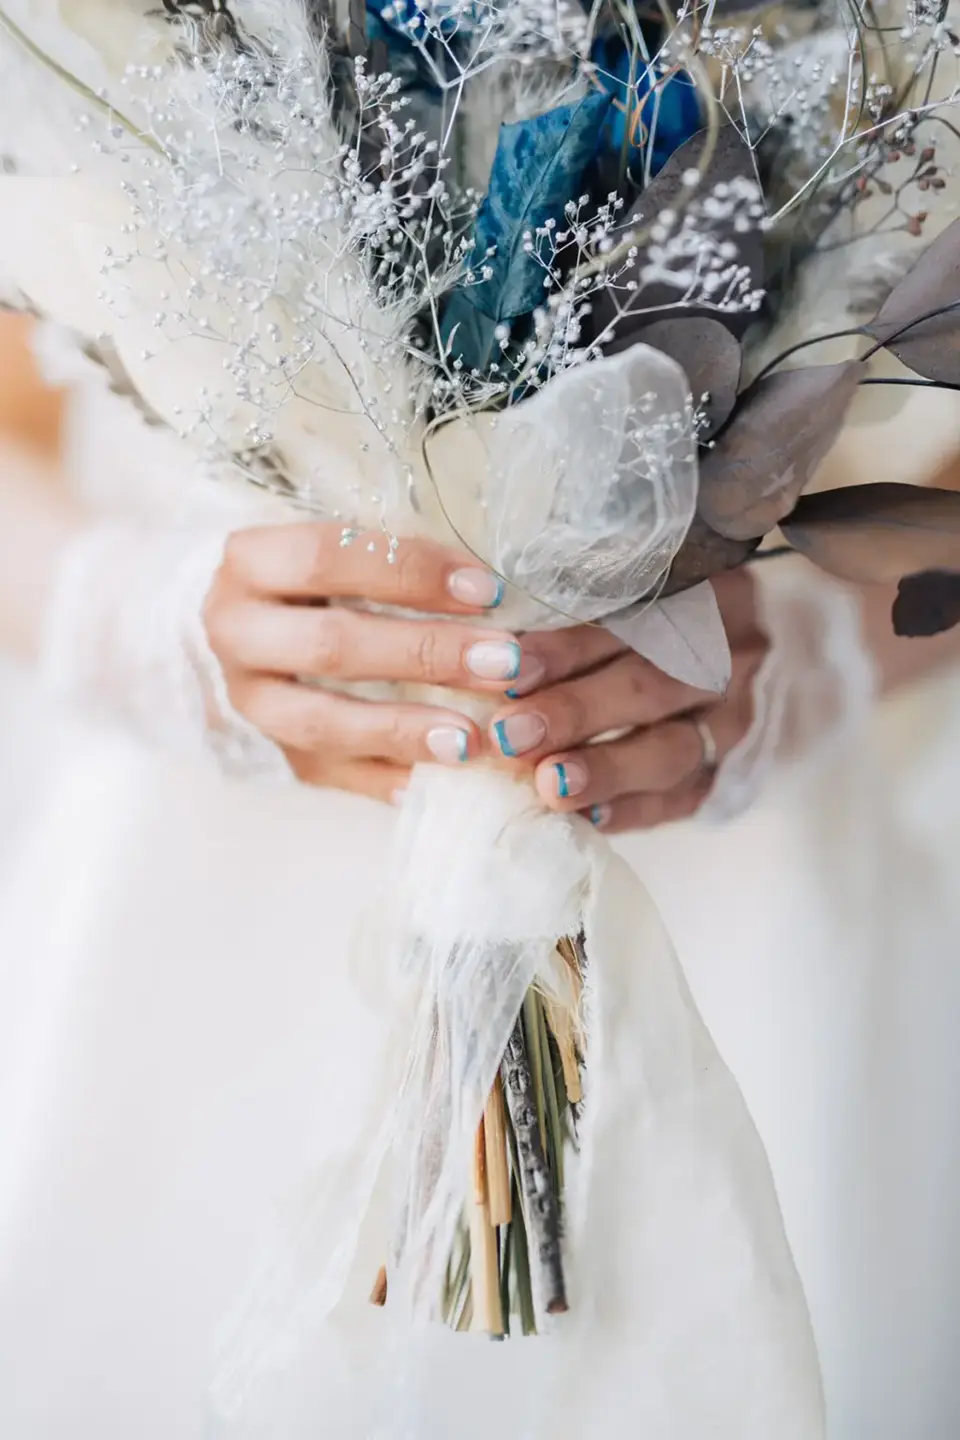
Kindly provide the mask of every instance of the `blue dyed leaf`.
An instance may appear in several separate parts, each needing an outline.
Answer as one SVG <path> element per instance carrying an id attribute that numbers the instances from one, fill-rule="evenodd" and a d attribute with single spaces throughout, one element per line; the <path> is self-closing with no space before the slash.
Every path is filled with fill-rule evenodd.
<path id="1" fill-rule="evenodd" d="M 425 37 L 432 33 L 448 36 L 454 34 L 458 28 L 463 26 L 467 17 L 461 13 L 461 8 L 453 4 L 442 7 L 434 2 L 429 14 L 412 0 L 366 0 L 368 13 L 377 17 L 382 24 L 400 33 L 414 37 Z"/>
<path id="2" fill-rule="evenodd" d="M 400 83 L 399 95 L 411 98 L 424 95 L 440 98 L 441 90 L 423 48 L 403 29 L 387 23 L 374 9 L 368 6 L 366 19 L 367 37 L 371 47 L 377 54 L 376 69 L 378 73 L 388 73 Z"/>
<path id="3" fill-rule="evenodd" d="M 473 304 L 496 323 L 531 314 L 544 300 L 544 270 L 536 258 L 525 250 L 526 239 L 549 220 L 562 221 L 566 204 L 578 197 L 584 172 L 595 156 L 600 134 L 613 97 L 593 94 L 576 104 L 557 108 L 535 118 L 502 126 L 487 194 L 476 218 L 472 264 L 477 271 L 487 265 L 493 274 L 466 290 Z"/>
<path id="4" fill-rule="evenodd" d="M 650 150 L 650 175 L 656 175 L 668 161 L 676 149 L 700 129 L 702 122 L 700 103 L 695 85 L 688 75 L 682 72 L 659 84 L 659 75 L 649 66 L 631 59 L 631 52 L 618 36 L 603 36 L 596 39 L 591 57 L 597 69 L 597 82 L 615 101 L 603 130 L 605 148 L 618 155 L 622 152 L 629 122 L 634 140 L 628 148 L 634 158 L 639 151 L 645 160 Z M 637 72 L 631 76 L 631 63 Z"/>
<path id="5" fill-rule="evenodd" d="M 486 372 L 501 350 L 497 334 L 498 323 L 473 304 L 471 288 L 459 287 L 450 294 L 443 314 L 442 333 L 445 348 L 453 360 L 460 360 L 468 371 Z"/>

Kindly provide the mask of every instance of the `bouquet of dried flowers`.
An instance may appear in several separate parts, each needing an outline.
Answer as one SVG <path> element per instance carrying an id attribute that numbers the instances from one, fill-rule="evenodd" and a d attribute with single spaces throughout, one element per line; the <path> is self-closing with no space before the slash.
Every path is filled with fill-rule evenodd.
<path id="1" fill-rule="evenodd" d="M 177 0 L 126 5 L 123 34 L 168 34 L 118 56 L 94 0 L 60 0 L 59 20 L 109 54 L 112 88 L 88 84 L 47 48 L 39 32 L 0 7 L 0 27 L 76 97 L 78 129 L 90 132 L 94 174 L 121 163 L 126 242 L 101 257 L 109 338 L 90 347 L 136 404 L 193 441 L 211 467 L 273 490 L 300 508 L 342 519 L 345 546 L 372 524 L 392 560 L 399 534 L 445 526 L 505 579 L 510 619 L 519 625 L 581 622 L 617 624 L 645 654 L 657 615 L 682 635 L 682 660 L 649 651 L 691 683 L 722 688 L 730 662 L 709 578 L 762 556 L 771 532 L 836 576 L 901 582 L 893 619 L 900 634 L 926 634 L 960 621 L 960 496 L 890 485 L 805 495 L 860 386 L 895 382 L 960 388 L 960 224 L 935 226 L 959 44 L 942 0 L 744 7 L 735 0 L 642 6 L 623 0 Z M 522 932 L 488 944 L 473 998 L 508 970 L 519 988 L 498 1061 L 476 1069 L 485 1086 L 457 1216 L 440 1202 L 450 1185 L 443 1132 L 455 1107 L 458 943 L 450 943 L 430 999 L 428 1038 L 406 1083 L 411 1106 L 441 1078 L 445 1101 L 430 1113 L 396 1252 L 373 1287 L 376 1304 L 392 1295 L 394 1267 L 414 1273 L 413 1294 L 456 1327 L 529 1334 L 568 1305 L 563 1256 L 565 1156 L 576 1141 L 588 1049 L 582 1000 L 589 958 L 578 925 L 548 936 L 547 961 Z M 872 320 L 842 330 L 852 352 L 837 363 L 797 366 L 795 355 L 828 339 L 818 332 L 772 354 L 770 337 L 795 303 L 797 277 L 823 254 L 889 240 L 904 252 Z M 185 405 L 169 406 L 157 335 L 191 357 L 207 379 Z M 884 349 L 914 373 L 891 379 L 872 370 Z"/>

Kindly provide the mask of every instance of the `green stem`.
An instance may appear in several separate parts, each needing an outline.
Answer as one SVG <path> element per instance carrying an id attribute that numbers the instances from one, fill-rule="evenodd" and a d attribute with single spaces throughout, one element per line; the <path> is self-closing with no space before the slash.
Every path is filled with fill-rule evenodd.
<path id="1" fill-rule="evenodd" d="M 170 158 L 163 146 L 153 137 L 141 131 L 136 125 L 40 47 L 12 20 L 5 10 L 0 7 L 0 25 L 40 64 L 56 76 L 88 104 L 112 121 L 118 123 L 132 136 L 159 155 Z"/>
<path id="2" fill-rule="evenodd" d="M 555 1072 L 544 1005 L 540 996 L 534 996 L 538 1025 L 539 1052 L 541 1057 L 543 1085 L 546 1101 L 547 1124 L 545 1132 L 549 1141 L 549 1155 L 552 1183 L 559 1203 L 563 1188 L 563 1149 L 564 1139 L 555 1078 Z"/>

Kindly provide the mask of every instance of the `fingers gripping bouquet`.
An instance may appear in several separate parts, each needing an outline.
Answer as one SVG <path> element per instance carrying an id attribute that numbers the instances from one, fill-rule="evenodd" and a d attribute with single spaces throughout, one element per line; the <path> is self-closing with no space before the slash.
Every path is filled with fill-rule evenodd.
<path id="1" fill-rule="evenodd" d="M 166 1 L 105 8 L 91 0 L 61 0 L 29 23 L 10 6 L 0 11 L 4 33 L 64 94 L 91 143 L 83 186 L 57 191 L 57 207 L 72 206 L 76 266 L 97 269 L 97 300 L 68 320 L 152 424 L 172 426 L 213 474 L 254 483 L 295 509 L 343 521 L 342 544 L 374 544 L 392 564 L 401 537 L 425 533 L 466 545 L 505 582 L 497 623 L 519 628 L 604 623 L 686 681 L 723 688 L 730 660 L 709 577 L 753 558 L 771 530 L 842 578 L 903 579 L 895 621 L 904 633 L 928 632 L 957 618 L 958 497 L 887 486 L 802 497 L 883 345 L 932 383 L 956 385 L 958 227 L 946 228 L 865 326 L 848 328 L 850 359 L 803 368 L 769 342 L 770 323 L 788 310 L 799 263 L 839 245 L 922 239 L 929 218 L 900 186 L 890 211 L 868 212 L 870 198 L 895 196 L 888 169 L 899 162 L 935 195 L 939 81 L 957 43 L 942 18 L 911 10 L 898 51 L 884 42 L 888 81 L 873 79 L 873 31 L 832 6 L 742 21 L 735 2 L 650 13 L 624 0 L 568 0 Z M 601 903 L 611 856 L 582 822 L 544 813 L 527 787 L 475 768 L 417 774 L 405 807 L 390 947 L 409 1011 L 408 1040 L 378 1145 L 391 1154 L 394 1232 L 372 1291 L 377 1304 L 500 1336 L 546 1329 L 590 1290 L 577 1266 L 605 1093 L 596 1026 L 611 968 Z M 774 1202 L 766 1176 L 754 1208 L 739 1195 L 747 1233 Z M 732 1156 L 747 1119 L 727 1109 Z M 350 1191 L 352 1205 L 370 1190 L 372 1171 Z"/>

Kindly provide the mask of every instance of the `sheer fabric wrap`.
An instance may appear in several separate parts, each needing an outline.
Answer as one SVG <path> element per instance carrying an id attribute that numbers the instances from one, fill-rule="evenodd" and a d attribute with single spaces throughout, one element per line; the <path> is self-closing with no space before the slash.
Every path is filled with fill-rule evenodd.
<path id="1" fill-rule="evenodd" d="M 322 1413 L 325 1432 L 338 1437 L 483 1437 L 499 1424 L 524 1440 L 567 1434 L 605 1440 L 625 1422 L 660 1440 L 708 1434 L 733 1440 L 817 1440 L 823 1433 L 817 1354 L 764 1153 L 737 1087 L 702 1024 L 662 926 L 640 882 L 584 822 L 546 815 L 533 805 L 528 788 L 492 773 L 425 768 L 415 778 L 398 832 L 387 903 L 350 965 L 371 1001 L 369 1032 L 339 1040 L 347 1070 L 342 1098 L 355 1141 L 346 1151 L 326 1150 L 318 1135 L 317 1183 L 255 1282 L 230 1331 L 212 1401 L 211 1433 L 233 1437 L 305 1437 Z M 589 960 L 587 1088 L 577 1156 L 565 1184 L 571 1311 L 535 1339 L 496 1344 L 430 1324 L 449 1238 L 464 1200 L 474 1132 L 526 987 L 537 977 L 549 986 L 553 939 L 582 921 Z M 384 1311 L 366 1303 L 377 1269 L 391 1253 L 399 1262 Z M 439 1070 L 428 1037 L 444 1034 Z M 405 1221 L 395 1250 L 397 1202 Z"/>

